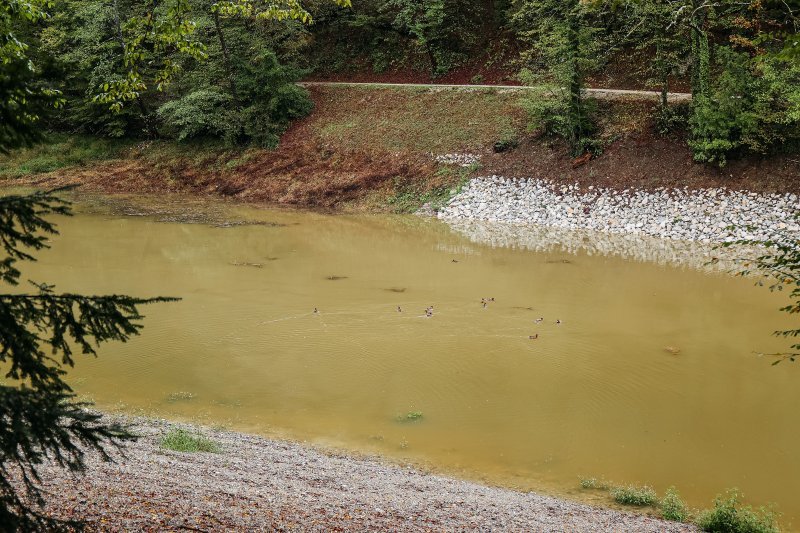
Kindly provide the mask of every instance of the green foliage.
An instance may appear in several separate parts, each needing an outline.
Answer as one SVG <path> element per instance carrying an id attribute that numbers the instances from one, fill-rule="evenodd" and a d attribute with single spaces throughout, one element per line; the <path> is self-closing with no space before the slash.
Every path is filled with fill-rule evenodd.
<path id="1" fill-rule="evenodd" d="M 91 448 L 107 458 L 106 446 L 116 446 L 132 437 L 118 425 L 105 423 L 99 414 L 88 411 L 89 404 L 79 401 L 64 379 L 65 369 L 75 365 L 75 349 L 86 355 L 96 355 L 96 346 L 109 341 L 125 341 L 140 332 L 142 315 L 137 311 L 140 305 L 170 300 L 164 298 L 142 299 L 125 296 L 88 296 L 56 293 L 52 285 L 30 282 L 35 290 L 29 293 L 16 290 L 9 294 L 0 294 L 0 362 L 5 370 L 6 383 L 0 388 L 0 522 L 14 529 L 28 530 L 45 529 L 53 525 L 51 520 L 27 504 L 12 484 L 9 468 L 13 466 L 22 474 L 27 495 L 35 504 L 42 505 L 43 497 L 36 483 L 39 479 L 37 468 L 48 456 L 70 470 L 81 471 L 85 451 Z M 13 286 L 18 284 L 21 274 L 17 262 L 34 260 L 32 253 L 47 247 L 48 236 L 56 234 L 56 227 L 45 217 L 70 214 L 70 205 L 49 191 L 25 196 L 7 196 L 0 198 L 0 244 L 7 257 L 0 262 L 0 282 Z"/>
<path id="2" fill-rule="evenodd" d="M 523 71 L 522 76 L 524 83 L 544 86 L 545 90 L 532 92 L 524 106 L 532 118 L 532 128 L 542 128 L 546 134 L 559 136 L 567 142 L 572 155 L 577 156 L 587 151 L 595 151 L 598 146 L 593 137 L 596 130 L 591 107 L 583 97 L 582 92 L 586 77 L 601 65 L 602 57 L 600 50 L 602 40 L 590 17 L 592 4 L 575 0 L 565 2 L 557 0 L 522 0 L 518 3 L 514 21 L 531 48 L 523 56 L 530 68 Z"/>
<path id="3" fill-rule="evenodd" d="M 584 489 L 591 490 L 609 490 L 610 488 L 609 483 L 603 480 L 591 477 L 593 478 L 580 478 L 580 487 Z"/>
<path id="4" fill-rule="evenodd" d="M 666 493 L 660 504 L 662 517 L 667 520 L 679 522 L 685 522 L 689 517 L 688 509 L 685 503 L 680 497 L 679 493 L 673 486 L 666 490 Z"/>
<path id="5" fill-rule="evenodd" d="M 685 130 L 688 125 L 690 113 L 690 108 L 686 105 L 659 105 L 656 110 L 654 121 L 656 131 L 662 135 L 666 135 L 680 131 Z"/>
<path id="6" fill-rule="evenodd" d="M 762 508 L 754 510 L 749 506 L 740 506 L 741 495 L 736 489 L 732 489 L 717 497 L 714 502 L 714 508 L 703 512 L 697 519 L 698 526 L 704 531 L 715 533 L 776 533 L 780 530 L 777 525 L 775 513 L 770 510 Z"/>
<path id="7" fill-rule="evenodd" d="M 419 411 L 413 411 L 407 413 L 403 415 L 397 415 L 394 419 L 398 422 L 415 422 L 423 419 L 423 413 Z"/>
<path id="8" fill-rule="evenodd" d="M 38 144 L 26 149 L 17 150 L 6 156 L 0 156 L 0 177 L 15 177 L 23 175 L 49 172 L 63 168 L 82 165 L 90 162 L 111 159 L 120 156 L 124 150 L 133 144 L 129 141 L 115 140 L 88 136 L 78 135 L 52 134 L 43 139 L 43 144 Z"/>
<path id="9" fill-rule="evenodd" d="M 22 29 L 46 20 L 48 16 L 45 10 L 52 5 L 49 0 L 6 0 L 0 4 L 0 154 L 21 146 L 28 146 L 42 137 L 39 127 L 40 115 L 50 107 L 59 105 L 58 92 L 36 83 L 34 65 L 29 56 L 29 45 L 19 39 L 17 33 Z"/>
<path id="10" fill-rule="evenodd" d="M 201 137 L 219 137 L 234 143 L 240 129 L 235 111 L 230 110 L 232 98 L 227 94 L 217 89 L 201 89 L 189 93 L 177 99 L 169 101 L 160 107 L 157 112 L 162 121 L 164 131 L 169 135 L 181 141 Z"/>
<path id="11" fill-rule="evenodd" d="M 653 506 L 657 504 L 658 500 L 656 492 L 649 486 L 636 487 L 636 486 L 615 487 L 611 490 L 611 494 L 615 501 L 623 505 L 638 506 Z"/>
<path id="12" fill-rule="evenodd" d="M 736 52 L 724 47 L 718 47 L 718 67 L 720 72 L 708 96 L 700 96 L 695 99 L 690 123 L 692 136 L 689 143 L 694 152 L 695 159 L 704 162 L 714 162 L 723 167 L 729 157 L 744 153 L 767 153 L 800 139 L 800 65 L 773 58 L 766 58 L 756 63 L 746 54 Z"/>
<path id="13" fill-rule="evenodd" d="M 754 273 L 760 276 L 758 285 L 768 284 L 770 291 L 787 292 L 791 302 L 780 310 L 792 314 L 800 314 L 800 241 L 786 234 L 782 237 L 771 241 L 764 242 L 748 240 L 742 240 L 726 243 L 721 247 L 742 246 L 751 246 L 766 247 L 766 252 L 754 259 L 745 261 L 742 270 L 736 274 L 744 277 Z M 771 354 L 778 359 L 772 364 L 778 364 L 783 361 L 788 360 L 793 362 L 800 357 L 800 328 L 795 329 L 776 331 L 775 335 L 781 337 L 795 339 L 787 352 Z M 795 221 L 800 222 L 800 211 L 795 214 Z"/>
<path id="14" fill-rule="evenodd" d="M 202 452 L 211 453 L 217 453 L 221 452 L 221 448 L 219 444 L 212 440 L 198 433 L 194 433 L 183 429 L 171 429 L 168 433 L 161 438 L 160 443 L 161 447 L 172 451 L 192 453 Z"/>

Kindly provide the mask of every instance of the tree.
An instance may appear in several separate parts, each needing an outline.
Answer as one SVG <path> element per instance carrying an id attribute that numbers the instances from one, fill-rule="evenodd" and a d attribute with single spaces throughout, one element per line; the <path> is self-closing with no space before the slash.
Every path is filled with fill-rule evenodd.
<path id="1" fill-rule="evenodd" d="M 586 76 L 601 64 L 601 40 L 589 17 L 593 4 L 579 0 L 520 0 L 516 5 L 514 21 L 530 48 L 523 57 L 530 68 L 527 72 L 527 82 L 546 85 L 548 99 L 539 94 L 528 100 L 527 106 L 536 126 L 542 125 L 546 133 L 554 134 L 566 139 L 572 155 L 577 156 L 595 148 L 593 137 L 595 130 L 590 107 L 582 95 Z"/>
<path id="2" fill-rule="evenodd" d="M 27 493 L 40 506 L 44 501 L 37 485 L 37 466 L 49 458 L 61 466 L 77 472 L 84 467 L 84 453 L 91 448 L 108 459 L 107 446 L 116 446 L 133 437 L 118 425 L 105 423 L 100 414 L 88 410 L 91 404 L 75 400 L 76 396 L 64 379 L 66 369 L 75 365 L 74 351 L 96 356 L 96 346 L 107 341 L 125 341 L 140 331 L 142 317 L 136 306 L 158 302 L 175 301 L 171 298 L 142 299 L 126 296 L 88 296 L 56 292 L 50 284 L 30 282 L 35 290 L 29 293 L 0 294 L 0 361 L 7 369 L 6 380 L 0 387 L 0 522 L 14 530 L 33 530 L 55 526 L 52 521 L 26 503 L 12 482 L 12 471 L 20 473 Z M 22 196 L 7 196 L 0 198 L 0 245 L 6 256 L 0 263 L 0 280 L 7 285 L 17 285 L 21 274 L 16 265 L 18 261 L 34 260 L 32 252 L 46 248 L 48 236 L 58 233 L 55 226 L 46 219 L 51 215 L 70 215 L 70 205 L 51 191 Z"/>
<path id="3" fill-rule="evenodd" d="M 122 427 L 104 422 L 100 414 L 88 411 L 89 403 L 77 401 L 74 392 L 64 380 L 65 369 L 75 365 L 74 351 L 95 356 L 97 344 L 114 340 L 125 341 L 140 331 L 142 315 L 137 310 L 138 305 L 174 300 L 167 298 L 140 299 L 127 296 L 88 296 L 56 293 L 52 285 L 31 282 L 35 291 L 0 294 L 0 362 L 7 370 L 0 388 L 0 524 L 10 531 L 36 531 L 60 526 L 28 503 L 43 504 L 36 467 L 48 459 L 77 472 L 83 468 L 86 450 L 95 450 L 108 459 L 107 448 L 133 438 Z M 52 103 L 52 92 L 37 88 L 34 77 L 35 68 L 26 56 L 27 45 L 20 41 L 12 31 L 16 24 L 43 20 L 48 2 L 11 0 L 0 5 L 0 113 L 4 120 L 0 133 L 0 150 L 5 151 L 30 144 L 40 138 L 37 128 L 39 113 Z M 70 215 L 70 205 L 51 191 L 22 196 L 13 195 L 0 198 L 0 249 L 5 256 L 0 262 L 0 283 L 9 286 L 18 285 L 21 274 L 17 262 L 34 260 L 32 253 L 47 247 L 47 237 L 57 233 L 55 226 L 46 219 L 51 215 Z M 20 494 L 13 480 L 16 474 L 21 476 L 25 494 Z"/>
<path id="4" fill-rule="evenodd" d="M 13 148 L 28 145 L 41 138 L 41 131 L 37 126 L 42 111 L 49 106 L 58 105 L 58 92 L 38 85 L 35 79 L 35 69 L 27 54 L 28 46 L 18 38 L 16 31 L 19 27 L 29 24 L 34 24 L 47 18 L 46 7 L 50 5 L 49 0 L 6 0 L 0 4 L 0 153 L 4 153 Z"/>
<path id="5" fill-rule="evenodd" d="M 791 302 L 780 310 L 792 314 L 800 314 L 800 240 L 786 234 L 771 241 L 763 242 L 743 240 L 723 244 L 723 247 L 742 246 L 765 247 L 766 251 L 755 259 L 743 261 L 744 269 L 737 275 L 746 276 L 754 273 L 760 276 L 758 285 L 764 285 L 766 281 L 770 290 L 775 291 L 788 292 Z M 800 357 L 800 328 L 777 331 L 773 334 L 777 336 L 794 339 L 788 351 L 769 355 L 777 357 L 775 364 L 788 360 L 793 362 Z M 800 212 L 794 216 L 800 223 Z"/>

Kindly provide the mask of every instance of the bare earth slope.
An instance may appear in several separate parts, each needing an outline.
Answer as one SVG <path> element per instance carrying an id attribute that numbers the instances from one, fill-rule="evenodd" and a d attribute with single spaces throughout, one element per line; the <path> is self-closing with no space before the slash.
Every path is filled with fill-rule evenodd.
<path id="1" fill-rule="evenodd" d="M 277 441 L 244 434 L 203 429 L 203 433 L 221 444 L 222 453 L 180 453 L 161 450 L 158 438 L 172 426 L 166 422 L 136 418 L 133 429 L 143 437 L 128 448 L 125 457 L 110 465 L 91 457 L 87 476 L 74 479 L 62 470 L 50 468 L 43 472 L 52 514 L 63 518 L 86 517 L 90 530 L 117 531 L 260 531 L 264 530 L 431 531 L 495 530 L 512 531 L 609 531 L 666 532 L 695 531 L 695 527 L 613 510 L 601 509 L 530 493 L 521 493 L 428 474 L 371 458 L 356 458 L 329 454 L 293 443 Z"/>

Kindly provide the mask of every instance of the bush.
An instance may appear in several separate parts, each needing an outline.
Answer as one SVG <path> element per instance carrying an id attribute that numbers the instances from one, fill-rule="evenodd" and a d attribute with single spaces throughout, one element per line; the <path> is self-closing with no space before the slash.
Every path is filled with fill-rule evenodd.
<path id="1" fill-rule="evenodd" d="M 161 439 L 160 444 L 163 448 L 174 451 L 191 453 L 200 452 L 217 453 L 221 451 L 219 444 L 197 433 L 193 433 L 183 429 L 172 429 Z"/>
<path id="2" fill-rule="evenodd" d="M 253 143 L 265 147 L 273 147 L 277 145 L 280 136 L 288 127 L 292 120 L 306 116 L 314 108 L 308 92 L 295 84 L 304 72 L 297 69 L 280 65 L 274 53 L 267 53 L 258 57 L 246 66 L 240 80 L 240 96 L 243 102 L 249 103 L 240 111 L 240 119 L 244 136 Z"/>
<path id="3" fill-rule="evenodd" d="M 166 103 L 158 109 L 158 114 L 163 122 L 163 126 L 167 133 L 181 141 L 202 137 L 218 137 L 232 143 L 238 138 L 240 129 L 235 112 L 231 108 L 232 102 L 230 96 L 214 88 L 206 88 L 191 92 L 184 96 Z"/>
<path id="4" fill-rule="evenodd" d="M 754 61 L 747 54 L 735 52 L 725 47 L 720 47 L 718 57 L 719 68 L 721 73 L 707 96 L 699 95 L 695 98 L 689 123 L 691 134 L 689 144 L 693 151 L 695 160 L 701 162 L 713 162 L 723 167 L 729 158 L 748 153 L 766 154 L 797 143 L 800 136 L 800 66 L 772 58 Z"/>
<path id="5" fill-rule="evenodd" d="M 678 492 L 674 487 L 670 487 L 666 492 L 661 504 L 662 517 L 667 520 L 679 522 L 685 522 L 687 519 L 689 514 L 686 505 L 680 497 Z"/>
<path id="6" fill-rule="evenodd" d="M 779 531 L 776 521 L 776 517 L 773 511 L 761 508 L 755 512 L 750 506 L 738 506 L 742 495 L 735 489 L 730 489 L 725 494 L 717 496 L 714 502 L 714 509 L 705 511 L 700 515 L 697 521 L 698 526 L 704 531 L 719 533 L 775 533 Z"/>
<path id="7" fill-rule="evenodd" d="M 631 485 L 626 487 L 617 487 L 612 490 L 611 494 L 615 501 L 623 505 L 640 506 L 652 506 L 657 504 L 658 500 L 656 492 L 650 486 L 636 487 Z"/>
<path id="8" fill-rule="evenodd" d="M 598 490 L 609 490 L 609 483 L 605 481 L 594 478 L 580 478 L 580 484 L 581 488 L 585 489 Z"/>

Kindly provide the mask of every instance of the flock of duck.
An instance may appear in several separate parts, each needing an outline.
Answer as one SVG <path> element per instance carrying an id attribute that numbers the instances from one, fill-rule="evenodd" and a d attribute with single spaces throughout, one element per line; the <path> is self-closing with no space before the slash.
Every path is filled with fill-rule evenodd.
<path id="1" fill-rule="evenodd" d="M 481 299 L 481 304 L 484 309 L 487 308 L 489 303 L 495 302 L 495 297 Z M 424 313 L 427 318 L 433 317 L 434 311 L 434 307 L 435 306 L 431 305 L 426 308 Z M 533 321 L 536 325 L 543 323 L 545 319 L 543 317 L 539 317 Z M 529 336 L 529 340 L 535 340 L 539 338 L 539 333 Z M 398 314 L 403 312 L 402 307 L 398 304 L 397 309 Z M 313 311 L 313 314 L 317 315 L 320 312 L 316 306 Z M 555 320 L 555 325 L 561 325 L 562 323 L 560 319 Z"/>

